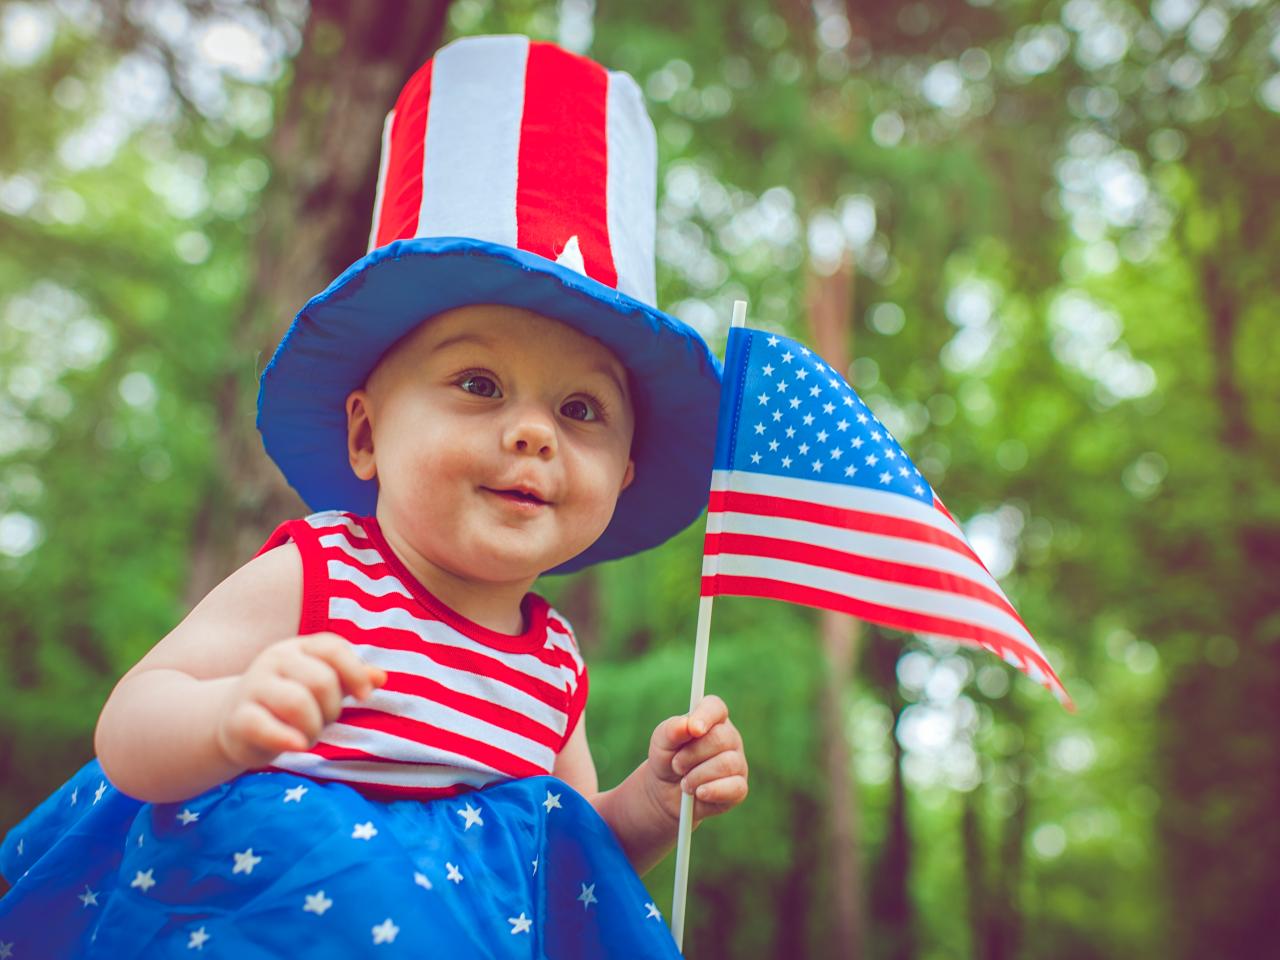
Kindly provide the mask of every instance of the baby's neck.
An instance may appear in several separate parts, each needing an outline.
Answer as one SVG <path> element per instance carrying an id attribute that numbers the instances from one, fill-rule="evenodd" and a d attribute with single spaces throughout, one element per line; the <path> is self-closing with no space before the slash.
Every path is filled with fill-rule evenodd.
<path id="1" fill-rule="evenodd" d="M 458 575 L 423 556 L 380 519 L 379 526 L 387 543 L 411 574 L 434 596 L 455 612 L 481 626 L 502 634 L 521 635 L 526 628 L 521 602 L 536 578 L 507 583 L 480 581 Z"/>

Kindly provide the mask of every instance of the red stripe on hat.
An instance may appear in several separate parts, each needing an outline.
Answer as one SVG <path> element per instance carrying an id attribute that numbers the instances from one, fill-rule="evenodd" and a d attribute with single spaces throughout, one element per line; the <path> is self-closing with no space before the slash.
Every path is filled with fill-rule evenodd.
<path id="1" fill-rule="evenodd" d="M 545 42 L 530 43 L 526 70 L 524 111 L 520 135 L 516 212 L 519 248 L 556 260 L 572 237 L 577 237 L 587 275 L 616 289 L 617 277 L 608 231 L 607 206 L 607 114 L 608 72 L 600 65 Z"/>
<path id="2" fill-rule="evenodd" d="M 396 103 L 389 145 L 390 157 L 387 166 L 385 185 L 375 246 L 382 246 L 394 240 L 416 236 L 422 197 L 424 150 L 433 61 L 429 61 L 408 80 Z"/>

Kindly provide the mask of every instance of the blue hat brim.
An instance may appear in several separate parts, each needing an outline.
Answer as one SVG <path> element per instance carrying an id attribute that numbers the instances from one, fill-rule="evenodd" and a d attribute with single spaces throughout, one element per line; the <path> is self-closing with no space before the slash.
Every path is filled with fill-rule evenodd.
<path id="1" fill-rule="evenodd" d="M 590 548 L 548 573 L 563 573 L 658 546 L 696 519 L 706 505 L 714 456 L 721 364 L 698 333 L 679 320 L 610 287 L 542 257 L 503 245 L 456 236 L 400 240 L 370 252 L 301 309 L 260 378 L 257 424 L 266 450 L 311 510 L 341 509 L 372 515 L 376 506 L 377 483 L 357 479 L 348 462 L 345 398 L 362 385 L 383 354 L 402 337 L 435 314 L 466 305 L 492 303 L 524 308 L 559 320 L 607 345 L 631 373 L 636 420 L 635 481 L 620 497 L 610 525 Z"/>

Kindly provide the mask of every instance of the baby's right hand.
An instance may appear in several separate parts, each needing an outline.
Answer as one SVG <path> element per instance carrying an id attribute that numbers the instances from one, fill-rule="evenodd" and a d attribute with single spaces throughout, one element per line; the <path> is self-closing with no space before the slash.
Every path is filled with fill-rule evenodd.
<path id="1" fill-rule="evenodd" d="M 290 638 L 270 645 L 253 660 L 231 690 L 216 731 L 217 746 L 228 760 L 246 770 L 265 765 L 282 752 L 307 750 L 316 743 L 323 727 L 337 719 L 342 709 L 341 700 L 347 693 L 361 700 L 386 682 L 386 672 L 361 661 L 345 638 L 328 632 Z"/>

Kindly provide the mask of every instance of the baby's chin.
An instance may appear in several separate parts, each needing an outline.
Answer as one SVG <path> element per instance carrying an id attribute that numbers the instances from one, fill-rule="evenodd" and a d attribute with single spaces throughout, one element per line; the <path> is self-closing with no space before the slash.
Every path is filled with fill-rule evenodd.
<path id="1" fill-rule="evenodd" d="M 588 548 L 598 538 L 562 545 L 549 549 L 522 542 L 516 534 L 500 544 L 478 546 L 468 553 L 464 576 L 475 582 L 496 584 L 514 582 L 524 579 L 532 580 L 570 560 Z"/>

